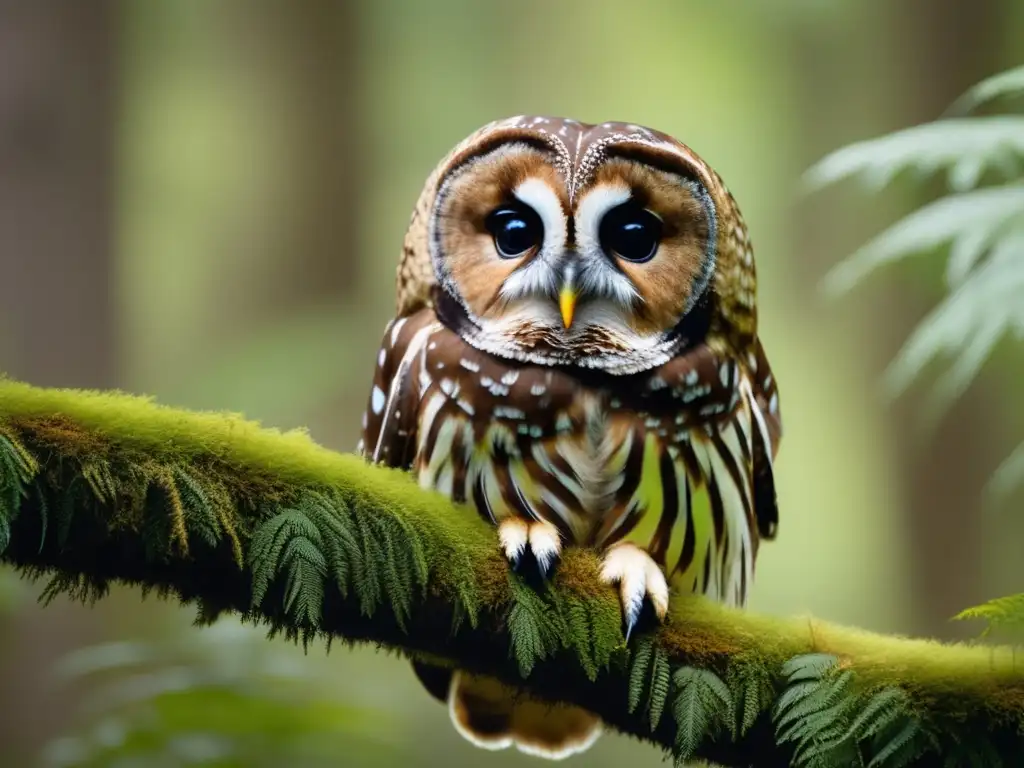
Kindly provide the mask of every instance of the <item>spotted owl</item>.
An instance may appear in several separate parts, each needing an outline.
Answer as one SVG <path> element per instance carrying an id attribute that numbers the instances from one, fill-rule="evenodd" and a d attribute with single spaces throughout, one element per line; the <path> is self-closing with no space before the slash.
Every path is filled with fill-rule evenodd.
<path id="1" fill-rule="evenodd" d="M 772 469 L 781 434 L 778 390 L 756 330 L 755 264 L 747 231 L 735 201 L 717 174 L 687 146 L 658 131 L 626 123 L 585 124 L 568 118 L 517 117 L 488 124 L 458 144 L 429 176 L 412 216 L 398 270 L 396 318 L 386 328 L 377 361 L 359 449 L 371 462 L 410 469 L 423 487 L 468 504 L 497 529 L 496 542 L 512 565 L 547 577 L 566 545 L 596 547 L 603 559 L 601 578 L 619 590 L 627 637 L 646 603 L 661 620 L 668 609 L 669 587 L 742 606 L 751 584 L 760 539 L 774 538 L 778 517 Z M 416 673 L 429 691 L 447 704 L 457 731 L 479 746 L 559 758 L 588 748 L 602 731 L 599 718 L 578 706 L 543 704 L 492 679 L 415 663 Z"/>

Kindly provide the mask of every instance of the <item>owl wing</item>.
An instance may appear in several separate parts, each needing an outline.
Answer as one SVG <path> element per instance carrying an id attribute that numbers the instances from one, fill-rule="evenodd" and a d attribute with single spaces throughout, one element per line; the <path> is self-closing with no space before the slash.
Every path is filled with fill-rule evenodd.
<path id="1" fill-rule="evenodd" d="M 412 315 L 393 319 L 386 328 L 378 354 L 371 391 L 363 419 L 362 436 L 356 451 L 372 462 L 405 469 L 411 468 L 416 455 L 417 427 L 419 401 L 418 382 L 429 336 L 440 327 L 431 309 L 424 309 Z"/>
<path id="2" fill-rule="evenodd" d="M 778 520 L 772 465 L 781 433 L 777 396 L 760 349 L 741 359 L 731 352 L 700 346 L 672 360 L 640 381 L 641 386 L 625 396 L 618 410 L 618 398 L 612 400 L 613 412 L 608 430 L 619 434 L 622 450 L 617 466 L 622 477 L 595 541 L 604 548 L 622 539 L 645 549 L 679 587 L 730 603 L 743 605 L 752 575 L 760 538 L 773 538 Z"/>
<path id="3" fill-rule="evenodd" d="M 774 479 L 773 464 L 778 451 L 782 433 L 782 424 L 777 385 L 759 339 L 744 378 L 749 384 L 750 409 L 753 421 L 752 438 L 752 464 L 751 469 L 753 488 L 754 508 L 760 536 L 768 540 L 775 539 L 778 522 L 778 511 Z"/>

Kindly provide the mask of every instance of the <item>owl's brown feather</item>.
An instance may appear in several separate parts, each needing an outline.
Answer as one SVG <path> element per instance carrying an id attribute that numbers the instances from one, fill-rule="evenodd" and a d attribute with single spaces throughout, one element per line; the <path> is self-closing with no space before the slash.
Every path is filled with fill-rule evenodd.
<path id="1" fill-rule="evenodd" d="M 627 538 L 644 546 L 671 577 L 686 578 L 686 587 L 737 604 L 744 603 L 758 545 L 757 520 L 766 520 L 760 529 L 770 535 L 777 519 L 772 468 L 779 421 L 771 372 L 763 355 L 756 351 L 746 361 L 704 343 L 651 371 L 627 377 L 503 361 L 474 349 L 441 323 L 427 307 L 411 317 L 394 321 L 385 332 L 366 418 L 363 452 L 375 461 L 414 470 L 421 484 L 473 505 L 483 518 L 495 524 L 510 516 L 550 522 L 558 528 L 566 543 L 605 547 Z M 701 512 L 693 497 L 706 496 L 709 528 L 701 539 Z M 730 564 L 729 549 L 743 549 L 743 559 Z"/>

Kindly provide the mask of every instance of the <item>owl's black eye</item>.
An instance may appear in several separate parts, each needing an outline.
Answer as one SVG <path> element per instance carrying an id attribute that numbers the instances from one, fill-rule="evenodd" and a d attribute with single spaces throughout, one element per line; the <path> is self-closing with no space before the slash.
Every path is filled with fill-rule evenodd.
<path id="1" fill-rule="evenodd" d="M 516 258 L 543 242 L 543 225 L 537 213 L 530 207 L 523 205 L 504 205 L 491 212 L 487 217 L 486 226 L 493 236 L 496 248 L 503 258 Z"/>
<path id="2" fill-rule="evenodd" d="M 599 227 L 599 238 L 602 246 L 606 252 L 628 261 L 641 263 L 649 260 L 654 256 L 662 236 L 662 221 L 656 215 L 634 203 L 627 202 L 608 211 L 603 218 Z"/>

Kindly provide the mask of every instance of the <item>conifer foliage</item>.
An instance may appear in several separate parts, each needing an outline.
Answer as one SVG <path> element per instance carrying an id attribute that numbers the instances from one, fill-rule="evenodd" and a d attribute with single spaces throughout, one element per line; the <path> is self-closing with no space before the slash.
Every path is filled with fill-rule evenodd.
<path id="1" fill-rule="evenodd" d="M 953 646 L 877 636 L 814 622 L 773 620 L 688 597 L 675 598 L 667 626 L 640 632 L 626 645 L 616 593 L 598 580 L 599 559 L 592 551 L 568 550 L 551 583 L 538 584 L 510 571 L 495 546 L 494 531 L 470 512 L 416 487 L 406 475 L 323 450 L 301 433 L 276 433 L 236 417 L 171 410 L 125 395 L 38 389 L 3 380 L 0 390 L 0 559 L 34 576 L 49 576 L 44 599 L 63 593 L 84 601 L 102 597 L 113 580 L 197 604 L 203 623 L 230 611 L 306 645 L 322 640 L 369 641 L 405 653 L 496 675 L 546 698 L 593 708 L 612 727 L 659 744 L 680 762 L 700 756 L 724 765 L 869 766 L 931 765 L 940 756 L 950 765 L 1018 765 L 1024 758 L 1024 676 L 1011 649 Z"/>

